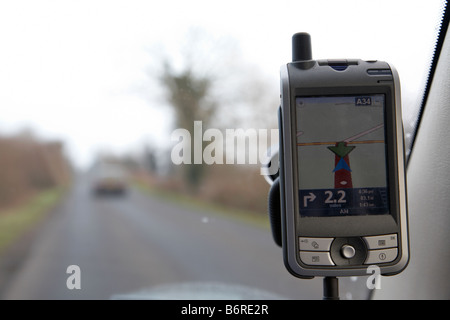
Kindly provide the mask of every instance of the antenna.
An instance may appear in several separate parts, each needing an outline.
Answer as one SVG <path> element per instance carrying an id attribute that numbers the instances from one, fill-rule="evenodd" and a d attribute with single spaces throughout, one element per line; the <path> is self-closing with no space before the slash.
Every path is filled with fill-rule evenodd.
<path id="1" fill-rule="evenodd" d="M 301 33 L 297 33 L 293 35 L 292 40 L 292 61 L 294 62 L 299 61 L 312 60 L 311 37 L 308 33 L 302 32 Z"/>

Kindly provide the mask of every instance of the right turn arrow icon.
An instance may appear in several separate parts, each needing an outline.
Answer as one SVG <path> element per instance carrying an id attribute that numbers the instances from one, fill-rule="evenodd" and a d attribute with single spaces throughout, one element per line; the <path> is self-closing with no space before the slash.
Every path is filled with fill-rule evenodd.
<path id="1" fill-rule="evenodd" d="M 314 195 L 311 191 L 309 194 L 310 195 L 304 196 L 304 207 L 306 208 L 308 203 L 309 202 L 307 201 L 312 202 L 316 199 L 315 193 Z"/>

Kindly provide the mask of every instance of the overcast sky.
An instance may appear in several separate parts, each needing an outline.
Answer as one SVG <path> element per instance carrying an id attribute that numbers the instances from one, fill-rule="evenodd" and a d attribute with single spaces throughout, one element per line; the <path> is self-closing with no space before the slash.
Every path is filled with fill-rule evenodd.
<path id="1" fill-rule="evenodd" d="M 180 49 L 180 44 L 190 27 L 198 27 L 217 37 L 229 37 L 235 39 L 242 53 L 241 61 L 258 66 L 273 82 L 278 91 L 279 67 L 291 59 L 291 35 L 302 30 L 312 35 L 313 58 L 356 58 L 385 60 L 397 66 L 402 83 L 403 100 L 408 103 L 407 110 L 418 100 L 417 93 L 421 90 L 432 47 L 441 0 L 413 1 L 286 1 L 194 1 L 137 1 L 133 0 L 113 1 L 80 0 L 0 1 L 0 133 L 9 134 L 30 127 L 40 138 L 65 140 L 67 152 L 78 165 L 88 165 L 96 151 L 109 148 L 118 151 L 135 149 L 144 143 L 164 144 L 170 142 L 170 116 L 165 108 L 159 106 L 161 93 L 154 91 L 155 99 L 151 98 L 152 88 L 148 88 L 150 95 L 141 95 L 137 89 L 148 83 L 148 71 L 153 62 L 151 52 L 159 47 L 173 53 Z"/>

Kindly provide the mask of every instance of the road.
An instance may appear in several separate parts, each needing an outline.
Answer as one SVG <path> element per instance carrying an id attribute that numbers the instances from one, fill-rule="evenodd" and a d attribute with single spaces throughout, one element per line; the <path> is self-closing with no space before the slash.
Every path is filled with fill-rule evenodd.
<path id="1" fill-rule="evenodd" d="M 87 179 L 79 178 L 63 202 L 58 205 L 33 239 L 31 246 L 1 291 L 3 299 L 193 299 L 320 299 L 322 295 L 322 279 L 302 280 L 292 277 L 283 266 L 281 249 L 275 245 L 271 237 L 270 230 L 229 218 L 223 214 L 194 209 L 143 194 L 137 190 L 131 190 L 125 197 L 94 197 L 90 192 Z M 362 280 L 341 280 L 341 296 L 354 298 L 365 297 L 365 290 L 357 289 Z M 67 273 L 67 268 L 72 265 L 79 266 L 80 289 L 67 289 L 67 279 L 72 275 Z"/>

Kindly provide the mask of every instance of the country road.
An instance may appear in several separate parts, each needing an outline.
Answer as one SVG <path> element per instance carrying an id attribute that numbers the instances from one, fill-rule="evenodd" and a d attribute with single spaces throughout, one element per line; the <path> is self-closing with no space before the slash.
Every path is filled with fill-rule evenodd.
<path id="1" fill-rule="evenodd" d="M 88 181 L 81 176 L 75 183 L 71 191 L 54 210 L 47 221 L 40 227 L 31 242 L 31 246 L 16 268 L 9 276 L 0 291 L 2 299 L 207 299 L 322 299 L 322 279 L 303 280 L 292 277 L 283 266 L 282 251 L 272 240 L 270 230 L 230 218 L 222 214 L 189 208 L 144 194 L 137 190 L 132 190 L 124 197 L 95 197 L 91 194 Z M 341 280 L 341 298 L 366 298 L 365 279 Z M 70 274 L 65 272 L 70 265 L 80 266 L 80 289 L 69 290 L 66 283 Z"/>

